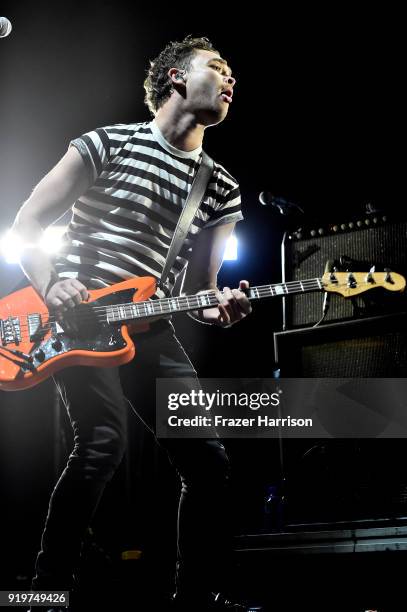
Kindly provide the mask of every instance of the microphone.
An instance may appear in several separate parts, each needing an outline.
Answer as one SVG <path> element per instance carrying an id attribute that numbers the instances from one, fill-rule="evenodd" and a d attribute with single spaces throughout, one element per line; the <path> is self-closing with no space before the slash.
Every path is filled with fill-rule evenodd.
<path id="1" fill-rule="evenodd" d="M 272 206 L 275 208 L 277 208 L 282 215 L 287 215 L 291 214 L 294 210 L 298 211 L 304 214 L 303 209 L 297 204 L 283 198 L 274 196 L 271 192 L 266 191 L 259 193 L 259 199 L 260 203 L 264 206 Z"/>
<path id="2" fill-rule="evenodd" d="M 0 38 L 3 38 L 9 35 L 12 29 L 12 25 L 10 21 L 5 17 L 0 17 Z"/>

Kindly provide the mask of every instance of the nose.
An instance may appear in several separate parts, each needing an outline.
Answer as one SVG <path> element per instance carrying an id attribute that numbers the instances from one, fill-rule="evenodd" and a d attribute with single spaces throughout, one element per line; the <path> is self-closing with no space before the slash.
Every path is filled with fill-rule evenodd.
<path id="1" fill-rule="evenodd" d="M 233 88 L 236 82 L 236 79 L 231 76 L 225 76 L 224 79 L 225 82 Z"/>

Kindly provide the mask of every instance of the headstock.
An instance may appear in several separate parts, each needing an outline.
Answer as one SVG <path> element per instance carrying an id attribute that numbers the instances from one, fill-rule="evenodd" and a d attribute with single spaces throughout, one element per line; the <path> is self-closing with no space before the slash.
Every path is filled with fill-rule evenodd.
<path id="1" fill-rule="evenodd" d="M 389 271 L 383 272 L 328 272 L 323 275 L 322 279 L 323 289 L 328 292 L 338 293 L 345 297 L 352 297 L 374 288 L 380 287 L 390 291 L 396 291 L 400 292 L 404 290 L 406 285 L 406 281 L 402 275 Z"/>

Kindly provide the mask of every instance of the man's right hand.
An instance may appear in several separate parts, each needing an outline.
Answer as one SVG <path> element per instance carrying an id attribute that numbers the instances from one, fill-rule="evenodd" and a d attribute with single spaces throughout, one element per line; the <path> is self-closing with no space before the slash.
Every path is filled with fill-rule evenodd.
<path id="1" fill-rule="evenodd" d="M 47 292 L 44 300 L 49 310 L 61 313 L 66 312 L 82 302 L 88 300 L 89 296 L 88 290 L 81 282 L 76 279 L 63 279 L 65 280 L 56 281 Z"/>

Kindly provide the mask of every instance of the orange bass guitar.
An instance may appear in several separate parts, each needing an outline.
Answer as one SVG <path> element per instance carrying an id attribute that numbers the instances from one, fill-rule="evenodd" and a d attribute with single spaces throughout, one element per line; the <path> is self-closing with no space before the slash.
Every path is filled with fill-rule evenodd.
<path id="1" fill-rule="evenodd" d="M 65 314 L 65 321 L 59 322 L 49 311 L 34 289 L 30 287 L 15 292 L 0 300 L 0 390 L 21 390 L 34 386 L 63 368 L 75 365 L 110 367 L 127 363 L 135 357 L 136 349 L 130 334 L 137 329 L 137 325 L 148 323 L 152 318 L 163 317 L 176 313 L 208 308 L 217 305 L 218 301 L 214 290 L 195 295 L 149 300 L 156 290 L 155 278 L 149 277 L 140 277 L 118 283 L 107 288 L 89 291 L 89 299 Z M 392 291 L 402 291 L 407 283 L 401 275 L 388 272 L 351 273 L 345 272 L 325 273 L 322 278 L 253 287 L 246 291 L 251 300 L 262 298 L 318 291 L 334 292 L 346 297 L 352 297 L 370 289 L 380 287 Z"/>

